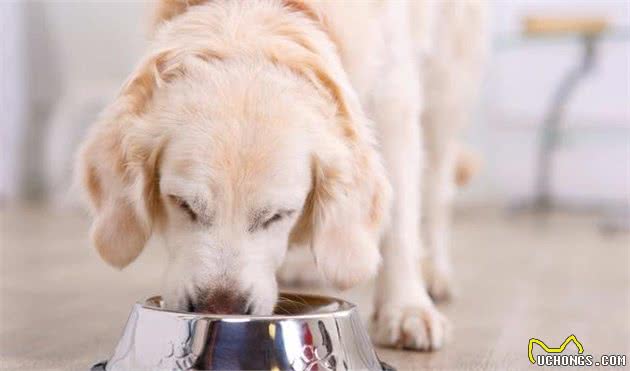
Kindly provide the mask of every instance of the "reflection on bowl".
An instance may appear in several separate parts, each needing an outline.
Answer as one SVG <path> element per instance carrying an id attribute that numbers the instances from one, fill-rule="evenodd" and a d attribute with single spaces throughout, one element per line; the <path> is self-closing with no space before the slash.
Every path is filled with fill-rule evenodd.
<path id="1" fill-rule="evenodd" d="M 131 313 L 123 334 L 110 360 L 94 366 L 92 370 L 297 370 L 382 370 L 383 368 L 376 355 L 354 305 L 339 299 L 321 296 L 281 293 L 274 315 L 268 316 L 226 315 L 211 315 L 163 310 L 161 297 L 154 297 L 135 305 Z"/>

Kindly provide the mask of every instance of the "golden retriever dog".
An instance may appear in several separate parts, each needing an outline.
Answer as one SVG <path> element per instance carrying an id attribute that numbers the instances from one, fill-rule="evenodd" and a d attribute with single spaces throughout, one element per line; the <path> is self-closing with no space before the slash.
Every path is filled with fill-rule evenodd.
<path id="1" fill-rule="evenodd" d="M 457 134 L 467 120 L 479 77 L 485 5 L 472 1 L 437 1 L 163 0 L 158 4 L 153 43 L 116 98 L 92 128 L 78 155 L 78 169 L 95 217 L 90 236 L 103 260 L 121 269 L 138 257 L 151 235 L 159 235 L 169 254 L 163 295 L 167 309 L 215 313 L 271 314 L 277 299 L 277 273 L 290 246 L 308 246 L 323 278 L 340 289 L 348 288 L 377 274 L 372 334 L 378 344 L 424 350 L 440 349 L 446 338 L 447 323 L 431 299 L 449 296 L 451 269 L 447 251 L 448 215 L 458 155 Z"/>

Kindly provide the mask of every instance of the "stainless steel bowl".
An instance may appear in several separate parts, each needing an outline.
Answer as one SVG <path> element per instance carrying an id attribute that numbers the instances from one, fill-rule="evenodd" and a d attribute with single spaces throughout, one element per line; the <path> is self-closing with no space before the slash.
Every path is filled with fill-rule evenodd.
<path id="1" fill-rule="evenodd" d="M 161 297 L 153 297 L 134 306 L 122 336 L 111 358 L 94 366 L 91 370 L 253 370 L 380 370 L 392 368 L 379 361 L 354 305 L 342 300 L 329 297 L 282 293 L 275 314 L 270 316 L 212 315 L 163 310 Z"/>

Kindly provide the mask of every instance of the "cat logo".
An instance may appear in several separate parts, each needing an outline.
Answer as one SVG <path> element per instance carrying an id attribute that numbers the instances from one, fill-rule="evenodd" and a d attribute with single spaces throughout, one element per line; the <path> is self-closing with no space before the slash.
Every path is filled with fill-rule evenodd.
<path id="1" fill-rule="evenodd" d="M 583 354 L 584 350 L 582 345 L 575 335 L 571 335 L 567 337 L 560 347 L 555 348 L 551 348 L 547 346 L 544 342 L 540 340 L 535 338 L 530 338 L 528 346 L 528 353 L 529 359 L 532 364 L 536 364 L 536 361 L 534 357 L 532 352 L 534 344 L 538 344 L 545 352 L 550 353 L 559 353 L 563 352 L 569 343 L 572 342 L 577 346 L 579 354 Z"/>
<path id="2" fill-rule="evenodd" d="M 581 342 L 577 339 L 575 335 L 569 335 L 559 347 L 555 348 L 548 347 L 543 341 L 535 338 L 530 338 L 528 346 L 528 356 L 531 363 L 540 366 L 550 366 L 555 367 L 562 366 L 577 367 L 581 366 L 585 367 L 600 366 L 626 366 L 627 362 L 627 356 L 623 354 L 604 354 L 596 358 L 590 354 L 584 354 L 584 348 Z M 577 347 L 577 354 L 562 354 L 571 342 Z M 534 357 L 533 352 L 533 344 L 537 344 L 548 354 L 539 354 Z"/>

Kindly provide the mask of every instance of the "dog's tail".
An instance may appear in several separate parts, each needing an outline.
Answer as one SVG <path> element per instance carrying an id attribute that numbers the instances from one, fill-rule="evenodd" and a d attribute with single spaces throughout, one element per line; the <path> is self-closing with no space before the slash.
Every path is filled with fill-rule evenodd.
<path id="1" fill-rule="evenodd" d="M 479 170 L 481 166 L 481 160 L 479 155 L 475 152 L 465 147 L 460 147 L 458 154 L 455 171 L 455 182 L 457 186 L 462 187 L 469 183 L 472 178 Z"/>
<path id="2" fill-rule="evenodd" d="M 202 4 L 210 0 L 159 0 L 156 5 L 154 14 L 152 22 L 152 26 L 151 31 L 154 32 L 161 24 L 170 20 L 186 11 L 188 7 Z"/>

